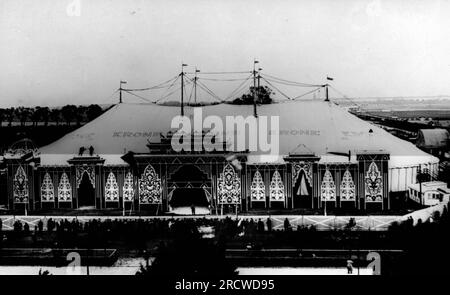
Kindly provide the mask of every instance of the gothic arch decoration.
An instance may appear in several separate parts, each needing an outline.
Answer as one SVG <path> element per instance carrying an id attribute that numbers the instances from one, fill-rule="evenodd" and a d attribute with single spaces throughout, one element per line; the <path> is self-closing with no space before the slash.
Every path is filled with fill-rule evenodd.
<path id="1" fill-rule="evenodd" d="M 14 203 L 28 203 L 29 196 L 28 183 L 28 179 L 24 169 L 21 165 L 17 169 L 16 173 L 13 180 L 13 191 Z"/>
<path id="2" fill-rule="evenodd" d="M 266 198 L 265 191 L 265 187 L 261 173 L 257 170 L 254 175 L 251 185 L 250 189 L 251 195 L 251 201 L 265 201 L 265 196 Z"/>
<path id="3" fill-rule="evenodd" d="M 341 201 L 355 201 L 356 199 L 355 189 L 355 185 L 350 172 L 347 168 L 343 175 L 340 187 L 340 193 Z"/>
<path id="4" fill-rule="evenodd" d="M 296 162 L 292 164 L 292 172 L 293 181 L 292 183 L 294 187 L 302 170 L 303 171 L 310 186 L 312 185 L 313 170 L 312 166 L 312 162 Z"/>
<path id="5" fill-rule="evenodd" d="M 162 203 L 161 192 L 162 192 L 161 181 L 160 177 L 156 173 L 152 165 L 148 164 L 143 173 L 139 182 L 139 190 L 140 198 L 139 200 L 141 204 L 158 204 Z"/>
<path id="6" fill-rule="evenodd" d="M 232 165 L 229 163 L 225 165 L 225 166 L 218 180 L 218 190 L 219 204 L 239 204 L 240 200 L 241 184 L 239 176 L 235 171 Z"/>
<path id="7" fill-rule="evenodd" d="M 123 188 L 123 195 L 124 201 L 128 202 L 133 201 L 134 197 L 134 196 L 133 176 L 131 172 L 128 172 L 125 177 Z"/>
<path id="8" fill-rule="evenodd" d="M 105 201 L 108 202 L 118 202 L 119 200 L 119 188 L 117 183 L 116 178 L 113 172 L 109 172 L 105 186 Z"/>
<path id="9" fill-rule="evenodd" d="M 369 167 L 366 173 L 365 180 L 365 196 L 366 202 L 382 202 L 383 189 L 382 182 L 382 177 L 380 172 L 375 162 L 372 162 L 369 166 Z"/>
<path id="10" fill-rule="evenodd" d="M 55 201 L 54 188 L 53 181 L 49 173 L 47 172 L 46 172 L 43 178 L 43 179 L 41 187 L 41 201 L 44 202 L 53 202 Z"/>
<path id="11" fill-rule="evenodd" d="M 182 181 L 186 179 L 186 176 L 192 180 L 199 181 L 208 181 L 211 173 L 210 169 L 210 165 L 202 165 L 197 161 L 194 163 L 181 163 L 181 162 L 177 165 L 169 165 L 169 181 L 174 182 Z"/>
<path id="12" fill-rule="evenodd" d="M 80 185 L 82 180 L 82 178 L 84 173 L 87 173 L 88 176 L 93 188 L 95 189 L 95 173 L 94 166 L 90 165 L 92 166 L 76 166 L 76 184 L 78 189 Z"/>
<path id="13" fill-rule="evenodd" d="M 281 177 L 281 176 L 277 169 L 273 174 L 272 179 L 270 185 L 270 201 L 284 201 L 285 199 L 285 193 L 284 184 Z"/>
<path id="14" fill-rule="evenodd" d="M 68 177 L 66 173 L 64 173 L 66 172 L 62 173 L 58 187 L 58 201 L 61 202 L 71 202 L 72 200 L 72 194 L 70 182 Z"/>
<path id="15" fill-rule="evenodd" d="M 321 186 L 321 200 L 324 201 L 335 201 L 336 199 L 336 187 L 331 173 L 328 168 L 327 170 L 326 168 L 322 181 Z"/>

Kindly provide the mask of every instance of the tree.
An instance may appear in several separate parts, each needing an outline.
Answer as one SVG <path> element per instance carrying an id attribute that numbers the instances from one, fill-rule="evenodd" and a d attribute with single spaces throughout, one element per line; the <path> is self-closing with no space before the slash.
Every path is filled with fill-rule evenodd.
<path id="1" fill-rule="evenodd" d="M 39 121 L 40 121 L 41 117 L 41 107 L 38 106 L 33 109 L 30 109 L 30 118 L 33 124 L 33 126 L 36 126 Z"/>
<path id="2" fill-rule="evenodd" d="M 43 121 L 45 126 L 47 126 L 48 125 L 50 110 L 48 107 L 40 107 L 39 110 L 39 119 Z"/>
<path id="3" fill-rule="evenodd" d="M 76 113 L 77 111 L 77 107 L 74 105 L 67 105 L 63 107 L 62 106 L 61 112 L 62 116 L 68 125 L 70 125 L 70 121 L 71 123 L 75 118 Z"/>
<path id="4" fill-rule="evenodd" d="M 235 99 L 232 103 L 235 104 L 240 104 L 244 105 L 253 104 L 255 89 L 256 91 L 256 100 L 257 104 L 268 104 L 272 103 L 272 99 L 271 97 L 274 93 L 269 87 L 265 86 L 255 87 L 251 86 L 248 93 L 244 94 L 240 97 Z"/>
<path id="5" fill-rule="evenodd" d="M 92 104 L 90 105 L 89 105 L 86 112 L 88 122 L 89 121 L 91 121 L 102 114 L 103 112 L 102 108 L 98 105 L 96 104 Z"/>
<path id="6" fill-rule="evenodd" d="M 8 122 L 8 126 L 11 127 L 13 121 L 15 116 L 15 108 L 9 108 L 5 110 L 5 115 Z"/>
<path id="7" fill-rule="evenodd" d="M 28 119 L 30 119 L 31 113 L 32 113 L 30 109 L 22 106 L 14 110 L 16 115 L 19 119 L 21 126 L 24 126 Z"/>
<path id="8" fill-rule="evenodd" d="M 87 111 L 87 107 L 81 105 L 79 106 L 78 106 L 75 112 L 75 117 L 77 125 L 80 125 L 83 120 L 84 122 L 84 118 Z"/>
<path id="9" fill-rule="evenodd" d="M 55 108 L 55 109 L 50 110 L 49 117 L 51 121 L 56 123 L 57 127 L 58 126 L 60 121 L 61 121 L 61 112 L 60 110 Z"/>

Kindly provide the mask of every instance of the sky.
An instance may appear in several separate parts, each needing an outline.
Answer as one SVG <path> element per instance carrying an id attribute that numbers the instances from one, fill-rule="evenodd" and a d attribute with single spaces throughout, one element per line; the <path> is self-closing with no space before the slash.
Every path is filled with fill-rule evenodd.
<path id="1" fill-rule="evenodd" d="M 114 103 L 118 101 L 118 94 L 113 92 L 118 88 L 120 80 L 126 80 L 128 88 L 141 88 L 155 85 L 178 75 L 182 61 L 189 65 L 185 70 L 190 71 L 197 67 L 204 71 L 252 71 L 254 58 L 259 59 L 262 72 L 289 80 L 317 84 L 325 83 L 327 76 L 334 77 L 333 86 L 348 97 L 414 96 L 450 95 L 450 1 L 382 0 L 255 1 L 217 0 L 150 0 L 0 0 L 0 107 L 45 105 L 58 106 L 67 104 Z M 231 92 L 233 87 L 219 86 L 218 96 Z M 156 93 L 138 93 L 153 101 L 159 97 Z M 135 97 L 124 95 L 124 101 L 136 101 Z"/>

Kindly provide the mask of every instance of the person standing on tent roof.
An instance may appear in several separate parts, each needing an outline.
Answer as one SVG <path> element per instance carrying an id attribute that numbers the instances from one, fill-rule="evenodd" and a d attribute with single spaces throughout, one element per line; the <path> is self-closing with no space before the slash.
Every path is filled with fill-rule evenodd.
<path id="1" fill-rule="evenodd" d="M 91 145 L 89 148 L 89 152 L 90 156 L 93 156 L 94 152 L 94 147 Z"/>
<path id="2" fill-rule="evenodd" d="M 86 149 L 85 147 L 80 147 L 79 150 L 79 156 L 82 156 L 84 153 Z"/>

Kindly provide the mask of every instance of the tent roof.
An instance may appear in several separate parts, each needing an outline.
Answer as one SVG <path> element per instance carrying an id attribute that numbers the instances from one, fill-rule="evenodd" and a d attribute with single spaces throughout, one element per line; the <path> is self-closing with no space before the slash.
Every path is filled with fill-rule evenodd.
<path id="1" fill-rule="evenodd" d="M 358 118 L 332 102 L 313 100 L 306 101 L 290 101 L 258 106 L 258 116 L 279 116 L 280 141 L 279 152 L 280 157 L 271 157 L 281 162 L 284 155 L 297 154 L 299 150 L 310 151 L 317 156 L 323 156 L 332 153 L 347 153 L 351 151 L 352 155 L 365 150 L 386 152 L 391 155 L 390 167 L 416 165 L 420 163 L 438 162 L 436 158 L 418 149 L 411 143 L 401 140 L 380 128 Z M 92 145 L 95 149 L 94 153 L 106 159 L 105 165 L 125 164 L 120 157 L 127 152 L 144 153 L 148 152 L 147 142 L 160 142 L 160 133 L 165 134 L 171 130 L 171 119 L 180 114 L 180 107 L 151 104 L 140 104 L 122 103 L 115 106 L 94 120 L 54 142 L 40 149 L 41 165 L 67 165 L 67 160 L 77 155 L 81 145 L 87 148 Z M 219 104 L 201 107 L 204 117 L 210 115 L 219 116 L 225 123 L 225 116 L 240 116 L 247 117 L 253 115 L 253 105 L 243 105 Z M 185 116 L 192 116 L 194 107 L 185 106 Z M 374 132 L 369 134 L 370 128 Z"/>
<path id="2" fill-rule="evenodd" d="M 449 132 L 445 129 L 420 129 L 417 143 L 420 147 L 429 148 L 444 148 L 448 145 L 450 138 Z"/>

